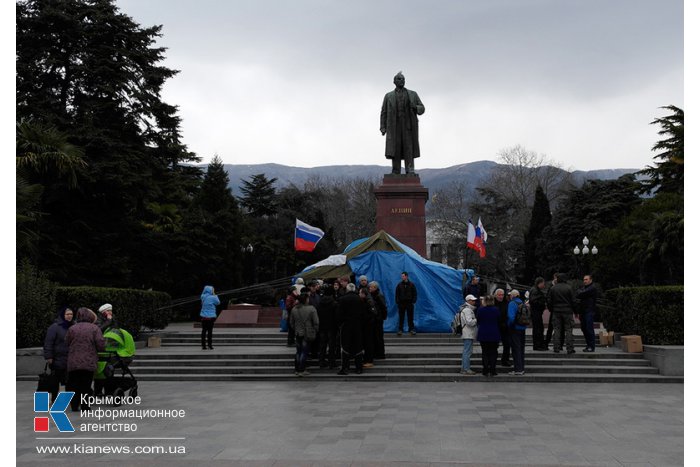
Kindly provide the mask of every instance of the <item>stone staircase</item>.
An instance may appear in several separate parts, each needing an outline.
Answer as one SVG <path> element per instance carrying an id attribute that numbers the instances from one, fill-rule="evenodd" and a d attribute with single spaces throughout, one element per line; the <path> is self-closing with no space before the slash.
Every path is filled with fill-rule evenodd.
<path id="1" fill-rule="evenodd" d="M 522 376 L 508 376 L 510 368 L 498 367 L 500 373 L 495 379 L 480 376 L 464 376 L 460 374 L 462 339 L 446 334 L 421 334 L 401 337 L 387 333 L 385 337 L 386 359 L 375 361 L 375 366 L 358 375 L 338 376 L 335 370 L 319 369 L 317 360 L 310 360 L 309 369 L 312 375 L 302 378 L 317 380 L 426 381 L 461 382 L 493 380 L 507 382 L 655 382 L 683 382 L 683 377 L 662 376 L 642 354 L 625 353 L 616 347 L 596 349 L 596 353 L 581 353 L 585 345 L 582 335 L 575 336 L 576 354 L 532 351 L 531 336 L 526 337 L 526 374 Z M 189 380 L 194 381 L 279 381 L 298 379 L 293 372 L 294 348 L 286 347 L 286 334 L 274 329 L 214 330 L 214 350 L 201 350 L 199 332 L 190 330 L 160 333 L 163 347 L 139 350 L 131 368 L 138 379 L 145 381 Z M 476 343 L 472 356 L 472 369 L 478 373 L 482 370 L 480 346 Z"/>

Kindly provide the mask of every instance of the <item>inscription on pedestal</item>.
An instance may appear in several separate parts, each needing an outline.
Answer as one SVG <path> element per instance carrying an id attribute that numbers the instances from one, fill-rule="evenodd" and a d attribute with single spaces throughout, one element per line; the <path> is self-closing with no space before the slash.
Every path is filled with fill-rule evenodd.
<path id="1" fill-rule="evenodd" d="M 411 248 L 425 258 L 426 255 L 425 203 L 428 199 L 428 191 L 420 182 L 420 178 L 416 175 L 407 176 L 397 175 L 387 175 L 381 184 L 374 191 L 377 202 L 376 227 L 377 231 L 383 230 Z"/>

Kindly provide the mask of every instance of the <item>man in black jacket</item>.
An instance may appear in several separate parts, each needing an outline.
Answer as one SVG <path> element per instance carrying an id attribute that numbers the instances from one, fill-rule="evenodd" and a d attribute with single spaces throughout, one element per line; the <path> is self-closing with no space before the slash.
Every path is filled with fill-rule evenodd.
<path id="1" fill-rule="evenodd" d="M 553 340 L 554 352 L 558 353 L 562 350 L 563 344 L 561 337 L 561 328 L 564 329 L 567 354 L 575 354 L 573 338 L 573 329 L 574 321 L 575 303 L 574 292 L 570 285 L 565 282 L 565 277 L 561 272 L 554 275 L 556 282 L 550 289 L 547 298 L 548 308 L 552 314 L 553 330 Z"/>
<path id="2" fill-rule="evenodd" d="M 543 277 L 536 277 L 534 285 L 530 291 L 529 296 L 529 301 L 532 317 L 532 326 L 533 350 L 538 351 L 549 350 L 544 340 L 544 332 L 543 313 L 546 308 L 545 281 Z"/>
<path id="3" fill-rule="evenodd" d="M 510 367 L 513 365 L 510 361 L 511 350 L 510 337 L 510 332 L 508 324 L 508 307 L 509 303 L 505 296 L 505 291 L 500 288 L 494 291 L 494 297 L 495 299 L 494 304 L 499 310 L 499 328 L 501 336 L 502 351 L 501 360 L 501 366 Z"/>
<path id="4" fill-rule="evenodd" d="M 337 323 L 338 305 L 334 295 L 333 285 L 325 284 L 322 287 L 322 293 L 317 310 L 319 319 L 319 331 L 317 340 L 319 343 L 319 364 L 321 369 L 326 368 L 337 368 L 336 360 L 338 356 L 337 335 L 337 331 L 338 327 Z"/>
<path id="5" fill-rule="evenodd" d="M 375 359 L 385 359 L 384 331 L 384 322 L 387 318 L 387 307 L 385 298 L 379 289 L 379 284 L 375 281 L 369 282 L 369 290 L 378 312 L 375 322 Z"/>
<path id="6" fill-rule="evenodd" d="M 461 295 L 465 297 L 468 295 L 472 295 L 476 298 L 477 308 L 480 306 L 481 288 L 479 283 L 479 279 L 475 274 L 471 279 L 470 283 L 465 286 Z"/>
<path id="7" fill-rule="evenodd" d="M 397 333 L 397 335 L 401 336 L 403 332 L 405 315 L 408 314 L 408 330 L 412 335 L 416 335 L 413 318 L 414 318 L 414 305 L 417 299 L 417 290 L 415 285 L 408 279 L 408 273 L 404 271 L 401 274 L 401 282 L 396 286 L 395 299 L 398 307 L 399 321 L 399 327 Z"/>
<path id="8" fill-rule="evenodd" d="M 579 316 L 581 328 L 585 338 L 587 346 L 582 352 L 595 352 L 595 346 L 594 320 L 596 307 L 597 290 L 593 284 L 593 279 L 591 274 L 583 276 L 583 287 L 578 290 L 576 297 L 580 302 L 580 311 Z"/>
<path id="9" fill-rule="evenodd" d="M 338 301 L 338 321 L 340 325 L 341 359 L 341 369 L 337 375 L 347 375 L 349 369 L 350 359 L 353 359 L 355 364 L 355 373 L 362 374 L 363 356 L 363 326 L 366 316 L 366 304 L 357 293 L 355 284 L 349 283 L 346 287 L 346 292 Z"/>

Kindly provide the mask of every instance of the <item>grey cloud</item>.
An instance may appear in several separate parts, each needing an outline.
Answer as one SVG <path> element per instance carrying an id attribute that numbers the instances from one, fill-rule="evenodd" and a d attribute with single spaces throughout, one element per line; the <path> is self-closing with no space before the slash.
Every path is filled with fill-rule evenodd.
<path id="1" fill-rule="evenodd" d="M 118 7 L 144 25 L 164 24 L 162 44 L 169 47 L 167 65 L 183 70 L 167 99 L 182 106 L 184 136 L 207 133 L 205 129 L 187 130 L 199 124 L 188 109 L 195 105 L 206 106 L 206 101 L 178 102 L 188 95 L 221 100 L 213 108 L 230 107 L 235 118 L 252 126 L 266 124 L 262 113 L 250 111 L 257 106 L 278 106 L 279 122 L 291 121 L 303 105 L 310 137 L 333 139 L 329 129 L 321 135 L 313 130 L 333 118 L 347 126 L 342 131 L 355 132 L 359 148 L 377 147 L 376 119 L 383 94 L 392 88 L 392 75 L 403 69 L 407 87 L 418 91 L 427 106 L 426 119 L 439 107 L 431 107 L 431 102 L 445 103 L 456 118 L 475 119 L 468 109 L 453 108 L 491 100 L 498 104 L 484 111 L 483 122 L 497 122 L 511 101 L 513 114 L 531 114 L 518 133 L 540 134 L 540 129 L 531 125 L 539 119 L 552 117 L 537 112 L 559 112 L 571 121 L 580 116 L 579 132 L 590 132 L 595 139 L 601 121 L 617 122 L 623 141 L 654 133 L 648 125 L 661 105 L 683 105 L 683 3 L 679 0 L 569 0 L 411 1 L 367 0 L 348 2 L 313 1 L 117 0 Z M 343 112 L 355 111 L 355 116 L 328 115 L 335 99 L 372 105 L 372 122 L 352 120 L 370 114 L 342 106 Z M 217 70 L 255 69 L 266 77 L 256 80 L 223 73 L 217 77 Z M 206 158 L 212 150 L 202 137 L 185 142 Z M 484 139 L 495 139 L 496 128 L 469 128 Z M 648 109 L 642 123 L 618 120 L 638 116 L 639 108 Z M 213 74 L 203 90 L 199 68 Z M 434 144 L 444 152 L 456 144 L 449 140 Z M 651 154 L 637 155 L 640 166 L 649 162 Z M 628 147 L 629 158 L 639 151 L 639 142 Z M 474 144 L 481 151 L 493 149 L 475 139 Z M 322 116 L 315 117 L 313 109 L 323 110 Z M 361 133 L 371 126 L 373 134 Z M 243 142 L 237 152 L 247 151 Z M 541 110 L 537 102 L 547 101 Z M 270 92 L 269 85 L 281 88 Z M 248 148 L 257 154 L 260 148 Z M 543 139 L 538 145 L 549 146 Z"/>

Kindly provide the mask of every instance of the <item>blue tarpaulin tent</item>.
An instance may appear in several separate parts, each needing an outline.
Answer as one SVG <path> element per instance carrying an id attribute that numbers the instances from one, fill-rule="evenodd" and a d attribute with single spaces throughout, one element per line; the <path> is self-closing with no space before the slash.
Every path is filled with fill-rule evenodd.
<path id="1" fill-rule="evenodd" d="M 346 265 L 326 266 L 306 269 L 297 277 L 323 279 L 335 278 L 345 274 L 354 273 L 356 279 L 365 274 L 369 280 L 378 282 L 381 291 L 385 296 L 388 308 L 388 317 L 384 324 L 384 330 L 389 332 L 398 330 L 398 311 L 395 299 L 395 289 L 401 278 L 401 272 L 407 272 L 411 281 L 416 285 L 418 297 L 414 313 L 414 323 L 418 332 L 450 332 L 450 323 L 463 300 L 461 289 L 463 272 L 442 264 L 424 259 L 413 250 L 385 232 L 381 231 L 371 237 L 360 239 L 353 242 L 343 252 L 346 257 Z"/>

